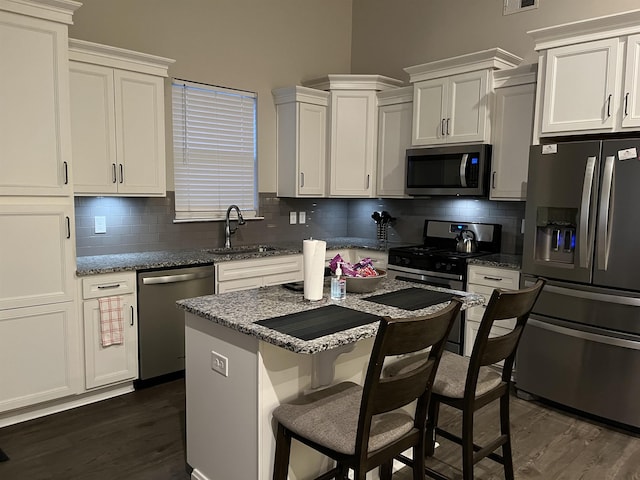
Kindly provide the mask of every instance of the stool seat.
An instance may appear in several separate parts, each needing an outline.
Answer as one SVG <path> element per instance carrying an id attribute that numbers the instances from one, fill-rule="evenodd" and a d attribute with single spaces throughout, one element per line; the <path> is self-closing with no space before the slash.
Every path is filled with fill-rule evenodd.
<path id="1" fill-rule="evenodd" d="M 273 415 L 287 429 L 316 443 L 341 453 L 350 455 L 355 453 L 355 449 L 358 419 L 363 391 L 361 386 L 351 382 L 345 382 L 305 395 L 289 403 L 281 405 L 274 410 Z M 399 411 L 377 415 L 372 421 L 368 447 L 370 452 L 380 449 L 409 433 L 413 427 L 413 418 L 405 412 Z"/>

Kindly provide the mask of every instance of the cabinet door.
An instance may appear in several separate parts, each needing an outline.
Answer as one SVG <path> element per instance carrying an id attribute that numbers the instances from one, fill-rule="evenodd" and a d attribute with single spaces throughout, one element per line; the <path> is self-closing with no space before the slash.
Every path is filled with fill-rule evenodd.
<path id="1" fill-rule="evenodd" d="M 371 197 L 374 189 L 373 180 L 376 142 L 375 137 L 377 130 L 377 101 L 375 92 L 369 91 L 333 91 L 331 95 L 331 135 L 330 170 L 330 196 L 360 196 Z"/>
<path id="2" fill-rule="evenodd" d="M 78 351 L 79 344 L 73 302 L 67 302 L 50 305 L 13 309 L 0 311 L 0 411 L 6 411 L 78 393 L 81 388 L 79 364 L 81 356 Z"/>
<path id="3" fill-rule="evenodd" d="M 496 100 L 495 105 L 493 140 L 492 169 L 490 196 L 491 200 L 526 200 L 526 190 L 528 171 L 529 148 L 532 141 L 535 97 L 535 84 L 525 84 L 500 88 L 495 89 Z"/>
<path id="4" fill-rule="evenodd" d="M 67 26 L 53 22 L 6 12 L 0 12 L 0 64 L 2 68 L 0 81 L 0 195 L 68 195 L 72 194 L 69 166 L 71 157 L 68 82 L 68 68 L 67 51 L 68 47 Z"/>
<path id="5" fill-rule="evenodd" d="M 588 130 L 612 130 L 618 103 L 618 95 L 616 89 L 616 81 L 620 68 L 618 64 L 618 52 L 620 42 L 619 38 L 615 38 L 549 49 L 546 55 L 546 68 L 543 105 L 543 114 L 541 132 L 544 134 L 549 133 Z"/>
<path id="6" fill-rule="evenodd" d="M 115 104 L 118 169 L 118 193 L 123 194 L 154 196 L 162 196 L 166 195 L 164 120 L 164 99 L 163 78 L 155 76 L 119 70 L 114 71 L 115 86 Z"/>
<path id="7" fill-rule="evenodd" d="M 406 169 L 406 149 L 411 146 L 411 140 L 413 105 L 412 101 L 379 107 L 378 118 L 377 181 L 377 195 L 387 197 L 405 197 Z"/>
<path id="8" fill-rule="evenodd" d="M 0 204 L 0 272 L 0 309 L 70 301 L 75 298 L 75 293 L 73 273 L 75 269 L 75 242 L 73 234 L 73 204 L 67 203 L 56 205 L 53 201 L 51 205 L 14 205 Z"/>
<path id="9" fill-rule="evenodd" d="M 484 142 L 487 129 L 487 118 L 489 95 L 488 86 L 489 72 L 485 70 L 452 76 L 449 85 L 447 113 L 445 122 L 446 142 Z"/>
<path id="10" fill-rule="evenodd" d="M 637 129 L 640 125 L 640 34 L 628 36 L 627 43 L 627 48 L 625 72 L 624 93 L 622 108 L 622 128 L 632 128 Z"/>
<path id="11" fill-rule="evenodd" d="M 412 145 L 427 145 L 444 143 L 446 140 L 446 100 L 448 96 L 448 88 L 449 82 L 448 78 L 439 78 L 415 83 L 414 88 L 413 118 L 412 141 Z"/>
<path id="12" fill-rule="evenodd" d="M 122 295 L 122 302 L 124 321 L 124 343 L 103 347 L 101 341 L 100 314 L 99 303 L 97 299 L 85 301 L 83 309 L 84 318 L 85 385 L 87 389 L 106 385 L 118 382 L 137 378 L 138 374 L 137 349 L 137 330 L 135 308 L 135 298 L 133 294 Z"/>
<path id="13" fill-rule="evenodd" d="M 326 126 L 327 122 L 325 106 L 303 103 L 299 103 L 297 107 L 299 112 L 298 123 L 297 153 L 298 163 L 298 194 L 303 195 L 323 196 L 325 192 L 326 150 Z"/>
<path id="14" fill-rule="evenodd" d="M 70 61 L 71 124 L 74 168 L 74 183 L 75 193 L 95 194 L 117 193 L 117 173 L 115 121 L 115 110 L 113 68 Z"/>

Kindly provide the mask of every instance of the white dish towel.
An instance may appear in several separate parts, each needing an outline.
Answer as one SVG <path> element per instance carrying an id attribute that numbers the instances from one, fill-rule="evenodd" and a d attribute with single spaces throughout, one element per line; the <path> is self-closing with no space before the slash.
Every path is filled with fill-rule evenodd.
<path id="1" fill-rule="evenodd" d="M 105 347 L 112 345 L 123 344 L 124 340 L 124 328 L 123 307 L 121 297 L 117 296 L 105 297 L 99 298 L 100 317 L 101 339 L 102 346 Z"/>

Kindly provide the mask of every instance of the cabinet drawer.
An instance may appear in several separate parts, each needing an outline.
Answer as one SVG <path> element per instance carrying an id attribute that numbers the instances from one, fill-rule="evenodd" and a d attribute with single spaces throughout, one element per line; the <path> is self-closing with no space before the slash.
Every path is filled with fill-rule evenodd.
<path id="1" fill-rule="evenodd" d="M 514 289 L 518 289 L 519 285 L 519 271 L 515 270 L 498 268 L 475 266 L 471 265 L 468 270 L 468 284 L 478 284 L 495 288 Z"/>
<path id="2" fill-rule="evenodd" d="M 482 295 L 485 299 L 485 305 L 489 300 L 495 288 L 481 285 L 472 284 L 467 286 L 467 291 Z M 485 306 L 476 306 L 477 307 L 472 307 L 466 310 L 466 318 L 469 320 L 479 322 L 481 321 L 485 311 Z M 515 326 L 516 318 L 510 319 L 496 320 L 493 327 L 503 327 L 511 329 Z"/>
<path id="3" fill-rule="evenodd" d="M 106 274 L 87 277 L 82 279 L 82 291 L 84 299 L 88 299 L 114 295 L 120 295 L 130 293 L 134 293 L 136 289 L 136 278 L 134 273 L 118 273 L 114 274 Z"/>
<path id="4" fill-rule="evenodd" d="M 216 282 L 223 282 L 227 281 L 287 273 L 292 272 L 301 272 L 303 267 L 302 255 L 282 255 L 282 256 L 266 258 L 224 262 L 216 265 Z"/>

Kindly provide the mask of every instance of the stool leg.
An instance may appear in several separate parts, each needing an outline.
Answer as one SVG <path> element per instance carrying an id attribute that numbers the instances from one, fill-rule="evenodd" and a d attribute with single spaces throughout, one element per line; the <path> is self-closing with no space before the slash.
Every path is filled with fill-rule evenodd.
<path id="1" fill-rule="evenodd" d="M 437 427 L 440 403 L 435 396 L 432 396 L 429 405 L 426 429 L 425 452 L 425 456 L 429 457 L 434 455 L 436 438 L 435 428 Z"/>
<path id="2" fill-rule="evenodd" d="M 463 419 L 462 424 L 462 456 L 463 480 L 473 480 L 474 477 L 473 470 L 474 465 L 473 460 L 474 451 L 473 444 L 473 425 L 474 413 L 472 405 L 468 405 L 465 401 L 462 414 Z"/>
<path id="3" fill-rule="evenodd" d="M 511 440 L 510 429 L 510 401 L 509 394 L 507 393 L 500 398 L 500 414 L 501 434 L 506 436 L 506 443 L 502 446 L 503 458 L 503 462 L 506 480 L 514 480 L 514 474 L 512 458 Z"/>
<path id="4" fill-rule="evenodd" d="M 276 445 L 274 465 L 273 480 L 287 480 L 290 455 L 291 441 L 291 437 L 285 427 L 278 423 L 276 438 Z"/>
<path id="5" fill-rule="evenodd" d="M 428 440 L 420 443 L 415 447 L 413 449 L 413 480 L 425 480 L 425 457 L 424 453 L 428 445 Z"/>
<path id="6" fill-rule="evenodd" d="M 392 470 L 393 460 L 390 460 L 390 461 L 379 466 L 379 476 L 380 480 L 391 480 L 392 478 Z"/>

